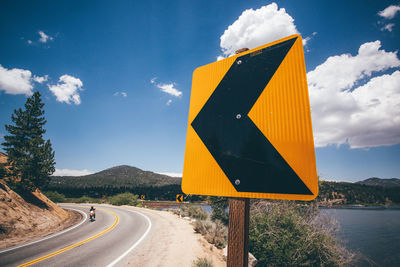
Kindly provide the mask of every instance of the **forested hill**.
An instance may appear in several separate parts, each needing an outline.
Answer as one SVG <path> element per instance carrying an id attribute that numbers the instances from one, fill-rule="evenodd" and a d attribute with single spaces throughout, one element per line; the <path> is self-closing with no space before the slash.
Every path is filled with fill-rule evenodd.
<path id="1" fill-rule="evenodd" d="M 104 170 L 93 174 L 82 176 L 52 176 L 50 187 L 61 187 L 65 186 L 77 188 L 102 187 L 126 187 L 130 188 L 135 187 L 146 187 L 151 186 L 155 187 L 169 185 L 181 185 L 181 178 L 177 178 L 159 174 L 149 171 L 144 171 L 135 167 L 125 165 L 121 165 Z"/>
<path id="2" fill-rule="evenodd" d="M 373 177 L 368 179 L 361 181 L 355 183 L 360 184 L 373 186 L 392 187 L 400 187 L 400 179 L 396 178 L 384 179 Z"/>
<path id="3" fill-rule="evenodd" d="M 400 179 L 389 179 L 371 178 L 366 180 L 354 183 L 322 181 L 319 182 L 319 194 L 317 198 L 320 204 L 329 206 L 340 205 L 370 205 L 374 206 L 378 205 L 394 205 L 398 206 L 400 203 L 400 186 L 394 186 L 393 182 Z"/>

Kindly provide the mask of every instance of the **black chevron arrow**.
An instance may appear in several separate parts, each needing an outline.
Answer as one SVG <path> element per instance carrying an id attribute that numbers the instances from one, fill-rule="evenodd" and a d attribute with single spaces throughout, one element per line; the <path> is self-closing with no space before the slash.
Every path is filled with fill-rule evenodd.
<path id="1" fill-rule="evenodd" d="M 225 174 L 238 192 L 278 193 L 287 194 L 297 194 L 312 195 L 312 193 L 279 153 L 247 115 L 297 39 L 297 37 L 283 42 L 237 58 L 206 103 L 193 121 L 191 125 Z"/>

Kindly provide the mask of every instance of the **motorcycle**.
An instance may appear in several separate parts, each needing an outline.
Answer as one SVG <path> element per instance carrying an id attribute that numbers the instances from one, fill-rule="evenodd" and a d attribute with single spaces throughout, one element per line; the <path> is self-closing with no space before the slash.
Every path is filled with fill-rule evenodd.
<path id="1" fill-rule="evenodd" d="M 92 210 L 90 211 L 89 212 L 90 220 L 91 222 L 95 221 L 95 212 L 96 211 Z"/>

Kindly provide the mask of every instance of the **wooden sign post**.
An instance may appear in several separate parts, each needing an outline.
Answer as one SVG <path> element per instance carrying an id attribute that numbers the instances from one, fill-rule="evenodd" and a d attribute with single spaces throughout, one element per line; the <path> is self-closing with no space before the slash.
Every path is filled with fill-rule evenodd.
<path id="1" fill-rule="evenodd" d="M 249 240 L 250 198 L 229 198 L 229 215 L 228 238 L 228 248 L 227 267 L 241 267 L 248 266 L 248 256 L 249 248 L 248 246 Z"/>
<path id="2" fill-rule="evenodd" d="M 248 246 L 249 236 L 249 232 L 250 198 L 229 198 L 229 217 L 228 234 L 228 238 L 227 267 L 241 267 L 248 266 L 248 254 L 249 250 Z M 236 51 L 236 54 L 250 50 L 247 48 L 243 48 Z"/>

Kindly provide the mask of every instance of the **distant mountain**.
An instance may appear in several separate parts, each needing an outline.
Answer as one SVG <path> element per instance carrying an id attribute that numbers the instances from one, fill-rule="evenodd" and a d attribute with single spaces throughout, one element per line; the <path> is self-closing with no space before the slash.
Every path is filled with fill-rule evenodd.
<path id="1" fill-rule="evenodd" d="M 320 181 L 319 184 L 319 193 L 317 199 L 322 205 L 330 206 L 335 205 L 363 205 L 378 206 L 387 205 L 387 206 L 400 204 L 400 186 L 396 185 L 400 180 L 395 178 L 389 179 L 370 178 L 366 180 L 354 183 L 344 182 Z"/>
<path id="2" fill-rule="evenodd" d="M 181 185 L 181 178 L 172 177 L 155 173 L 150 171 L 144 171 L 135 167 L 125 165 L 121 165 L 104 170 L 97 173 L 83 176 L 52 176 L 51 178 L 50 187 L 72 187 L 76 188 L 99 187 L 125 187 L 129 188 L 136 187 L 147 187 L 151 186 L 156 187 L 170 185 Z"/>
<path id="3" fill-rule="evenodd" d="M 400 179 L 396 178 L 385 179 L 374 177 L 361 181 L 355 183 L 365 185 L 374 186 L 391 187 L 400 187 Z"/>

